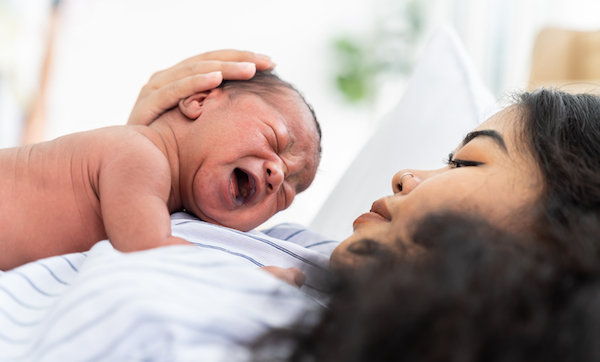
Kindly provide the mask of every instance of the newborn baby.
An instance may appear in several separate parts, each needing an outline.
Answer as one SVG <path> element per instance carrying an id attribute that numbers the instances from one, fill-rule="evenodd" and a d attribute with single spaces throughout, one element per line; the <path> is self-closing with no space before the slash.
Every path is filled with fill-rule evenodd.
<path id="1" fill-rule="evenodd" d="M 314 178 L 320 159 L 320 129 L 312 110 L 299 93 L 272 73 L 259 71 L 251 81 L 226 81 L 218 88 L 190 96 L 155 120 L 150 126 L 116 126 L 67 135 L 48 142 L 0 150 L 0 270 L 7 270 L 31 261 L 50 256 L 88 250 L 95 242 L 108 238 L 118 251 L 133 251 L 174 244 L 188 244 L 185 240 L 171 236 L 170 213 L 184 209 L 205 221 L 245 231 L 252 229 L 290 205 L 296 194 L 306 189 Z"/>

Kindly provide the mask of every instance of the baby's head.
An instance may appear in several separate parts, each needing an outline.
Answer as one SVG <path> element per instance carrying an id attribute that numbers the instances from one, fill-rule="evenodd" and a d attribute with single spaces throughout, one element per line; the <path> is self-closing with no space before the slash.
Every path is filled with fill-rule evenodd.
<path id="1" fill-rule="evenodd" d="M 198 93 L 181 101 L 175 111 L 184 120 L 174 127 L 179 149 L 179 188 L 183 207 L 205 221 L 246 231 L 254 228 L 267 220 L 277 212 L 289 207 L 296 194 L 305 190 L 313 182 L 320 159 L 321 148 L 320 144 L 321 136 L 320 128 L 312 109 L 293 87 L 270 72 L 258 72 L 254 78 L 248 81 L 225 81 L 219 88 L 206 92 Z"/>

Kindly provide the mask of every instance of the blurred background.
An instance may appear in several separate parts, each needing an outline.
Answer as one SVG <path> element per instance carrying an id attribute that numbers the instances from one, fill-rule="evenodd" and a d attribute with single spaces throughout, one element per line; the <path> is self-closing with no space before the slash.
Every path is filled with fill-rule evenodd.
<path id="1" fill-rule="evenodd" d="M 600 55 L 589 50 L 600 47 L 600 0 L 306 0 L 300 1 L 270 0 L 0 0 L 0 148 L 52 139 L 64 134 L 106 126 L 125 124 L 139 91 L 153 73 L 198 53 L 225 48 L 249 50 L 270 55 L 277 64 L 276 71 L 284 79 L 294 84 L 314 107 L 323 129 L 323 159 L 313 186 L 298 197 L 291 208 L 277 215 L 267 225 L 288 221 L 308 225 L 323 202 L 375 128 L 379 119 L 399 100 L 420 52 L 430 36 L 441 23 L 449 24 L 456 29 L 486 85 L 499 97 L 511 90 L 552 83 L 561 76 L 565 83 L 600 77 Z M 581 58 L 576 51 L 589 53 L 585 64 L 591 75 L 553 73 L 547 64 L 573 62 Z M 536 40 L 541 31 L 550 28 L 543 42 L 553 47 L 562 42 L 568 51 L 560 50 L 558 58 L 539 49 Z M 546 66 L 535 66 L 536 58 L 544 59 Z M 577 36 L 592 34 L 583 41 Z"/>

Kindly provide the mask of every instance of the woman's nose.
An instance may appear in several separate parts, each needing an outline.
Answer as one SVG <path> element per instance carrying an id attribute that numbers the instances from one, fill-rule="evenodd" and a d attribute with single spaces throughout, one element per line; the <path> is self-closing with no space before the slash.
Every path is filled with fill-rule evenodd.
<path id="1" fill-rule="evenodd" d="M 278 192 L 284 181 L 285 177 L 282 165 L 276 164 L 278 163 L 268 161 L 264 164 L 266 177 L 267 187 L 267 193 L 273 193 Z"/>
<path id="2" fill-rule="evenodd" d="M 400 193 L 401 194 L 408 194 L 418 186 L 424 181 L 448 171 L 447 167 L 438 169 L 425 171 L 421 170 L 405 169 L 398 171 L 394 176 L 392 180 L 392 186 L 394 194 Z"/>
<path id="3" fill-rule="evenodd" d="M 422 180 L 422 178 L 419 171 L 407 169 L 404 169 L 397 172 L 393 177 L 392 182 L 392 186 L 394 194 L 400 193 L 403 194 L 407 194 L 411 192 Z"/>

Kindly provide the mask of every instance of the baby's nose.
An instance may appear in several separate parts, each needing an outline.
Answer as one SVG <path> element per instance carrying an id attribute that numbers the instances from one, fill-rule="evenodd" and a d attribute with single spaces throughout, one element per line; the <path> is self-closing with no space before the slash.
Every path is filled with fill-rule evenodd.
<path id="1" fill-rule="evenodd" d="M 278 192 L 285 178 L 285 176 L 281 165 L 279 165 L 273 162 L 265 162 L 265 168 L 267 187 L 267 193 L 273 193 Z"/>

